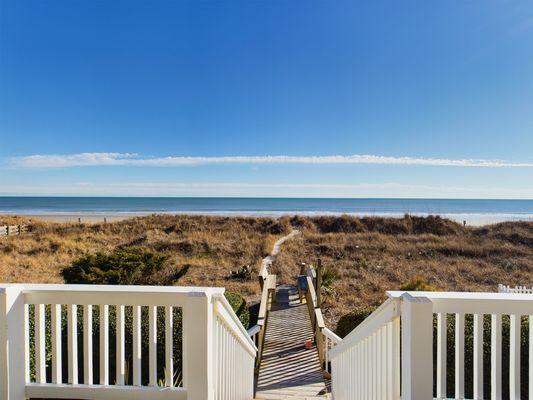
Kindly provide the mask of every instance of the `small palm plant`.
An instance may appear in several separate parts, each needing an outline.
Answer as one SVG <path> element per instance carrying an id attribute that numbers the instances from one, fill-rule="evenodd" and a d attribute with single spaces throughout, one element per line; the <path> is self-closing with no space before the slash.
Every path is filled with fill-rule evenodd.
<path id="1" fill-rule="evenodd" d="M 326 297 L 333 294 L 334 290 L 333 286 L 338 276 L 335 270 L 329 267 L 324 266 L 321 270 L 321 287 L 320 289 L 323 296 Z"/>
<path id="2" fill-rule="evenodd" d="M 183 381 L 182 377 L 182 373 L 183 372 L 175 370 L 173 376 L 173 385 L 171 386 L 177 387 L 183 386 L 182 385 Z M 158 384 L 158 386 L 163 387 L 169 386 L 166 381 L 166 377 L 165 379 L 159 379 Z M 166 369 L 165 367 L 164 369 L 164 373 L 165 377 L 167 376 Z"/>

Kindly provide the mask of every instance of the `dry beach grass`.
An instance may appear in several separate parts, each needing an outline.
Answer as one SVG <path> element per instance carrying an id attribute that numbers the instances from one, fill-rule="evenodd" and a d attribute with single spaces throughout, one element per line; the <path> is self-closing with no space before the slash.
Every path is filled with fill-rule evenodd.
<path id="1" fill-rule="evenodd" d="M 461 291 L 495 291 L 498 283 L 515 284 L 533 284 L 533 222 L 511 222 L 476 228 L 465 228 L 454 222 L 436 217 L 421 218 L 411 217 L 400 219 L 332 217 L 303 218 L 300 222 L 302 235 L 285 244 L 273 268 L 286 280 L 291 281 L 296 271 L 295 265 L 302 260 L 315 264 L 320 257 L 324 266 L 333 269 L 337 277 L 333 284 L 333 293 L 325 301 L 325 316 L 330 326 L 335 327 L 339 317 L 357 306 L 375 306 L 384 301 L 386 290 L 397 290 L 403 286 L 419 279 L 440 290 Z"/>
<path id="2" fill-rule="evenodd" d="M 315 263 L 320 258 L 324 265 L 334 270 L 337 276 L 333 283 L 333 292 L 326 300 L 325 313 L 329 326 L 334 327 L 339 317 L 359 305 L 377 305 L 383 301 L 386 290 L 393 290 L 420 277 L 431 285 L 443 290 L 465 290 L 494 291 L 498 283 L 533 284 L 533 223 L 512 222 L 476 228 L 465 228 L 453 222 L 436 217 L 421 218 L 411 217 L 400 219 L 337 217 L 251 218 L 155 215 L 104 224 L 57 223 L 2 216 L 0 223 L 31 223 L 34 232 L 26 235 L 0 238 L 0 282 L 62 282 L 61 269 L 83 255 L 111 251 L 126 246 L 138 246 L 171 256 L 176 268 L 190 263 L 189 272 L 176 284 L 206 286 L 223 286 L 250 299 L 258 295 L 257 279 L 241 280 L 231 279 L 229 274 L 246 264 L 258 269 L 261 259 L 269 253 L 275 240 L 291 231 L 291 225 L 301 230 L 302 234 L 284 243 L 273 268 L 281 282 L 293 283 L 301 262 Z"/>
<path id="3" fill-rule="evenodd" d="M 10 217 L 0 218 L 0 223 L 29 223 L 32 227 L 32 234 L 0 238 L 0 282 L 38 282 L 42 283 L 63 282 L 60 271 L 81 256 L 98 252 L 111 252 L 120 247 L 135 246 L 170 255 L 177 269 L 186 264 L 190 265 L 187 274 L 179 280 L 179 285 L 224 286 L 229 290 L 239 292 L 246 296 L 256 294 L 259 289 L 256 280 L 244 282 L 228 278 L 231 272 L 244 265 L 250 265 L 258 269 L 261 259 L 268 254 L 275 240 L 291 230 L 287 222 L 266 218 L 234 218 L 191 216 L 175 216 L 166 215 L 134 218 L 112 223 L 58 223 Z"/>

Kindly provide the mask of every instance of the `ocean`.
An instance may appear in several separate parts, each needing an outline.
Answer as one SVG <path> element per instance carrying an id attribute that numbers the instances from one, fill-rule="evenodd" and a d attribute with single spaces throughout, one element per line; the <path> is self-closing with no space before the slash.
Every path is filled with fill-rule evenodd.
<path id="1" fill-rule="evenodd" d="M 374 198 L 355 199 L 335 198 L 174 198 L 152 197 L 0 197 L 0 214 L 42 216 L 81 215 L 102 216 L 141 215 L 153 213 L 224 215 L 254 215 L 277 216 L 289 214 L 314 215 L 332 215 L 345 214 L 363 216 L 401 216 L 407 213 L 414 215 L 439 215 L 459 221 L 466 221 L 476 223 L 483 223 L 513 220 L 533 221 L 533 200 L 445 199 L 396 199 Z"/>

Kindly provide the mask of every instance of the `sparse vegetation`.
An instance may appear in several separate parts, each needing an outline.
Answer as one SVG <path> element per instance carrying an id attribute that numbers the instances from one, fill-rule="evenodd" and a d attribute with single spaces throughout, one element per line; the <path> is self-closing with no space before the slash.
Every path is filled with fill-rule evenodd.
<path id="1" fill-rule="evenodd" d="M 30 235 L 0 238 L 0 282 L 64 282 L 61 271 L 79 259 L 95 257 L 99 253 L 111 255 L 133 247 L 165 257 L 168 270 L 161 275 L 160 284 L 176 283 L 175 275 L 184 265 L 190 265 L 189 271 L 177 281 L 179 285 L 224 286 L 228 291 L 238 293 L 248 301 L 258 296 L 259 287 L 251 272 L 259 269 L 261 259 L 270 251 L 275 240 L 291 231 L 291 224 L 303 233 L 284 243 L 271 271 L 278 274 L 278 282 L 294 284 L 301 262 L 316 264 L 320 257 L 325 270 L 333 270 L 336 277 L 329 282 L 323 307 L 328 326 L 335 328 L 340 317 L 359 307 L 374 307 L 386 300 L 385 291 L 409 287 L 425 287 L 459 291 L 494 291 L 498 283 L 523 284 L 533 283 L 533 222 L 510 222 L 477 228 L 467 227 L 439 217 L 370 218 L 336 217 L 248 218 L 154 215 L 105 224 L 52 223 L 11 217 L 1 219 L 0 223 L 31 223 L 35 228 Z M 242 275 L 238 269 L 249 265 L 252 278 Z M 239 278 L 233 279 L 231 271 L 237 271 Z"/>
<path id="2" fill-rule="evenodd" d="M 533 283 L 533 222 L 510 222 L 481 227 L 465 227 L 452 221 L 438 217 L 420 217 L 408 216 L 398 219 L 374 217 L 364 218 L 323 216 L 314 218 L 294 217 L 292 221 L 303 233 L 284 244 L 273 266 L 281 283 L 292 283 L 299 270 L 299 263 L 304 262 L 315 264 L 321 259 L 323 266 L 333 268 L 337 275 L 332 286 L 333 294 L 325 298 L 323 308 L 327 324 L 334 329 L 342 315 L 347 314 L 360 307 L 376 307 L 386 299 L 386 291 L 412 287 L 414 291 L 426 286 L 427 290 L 474 291 L 496 291 L 498 282 L 512 285 Z"/>
<path id="3" fill-rule="evenodd" d="M 399 290 L 412 291 L 440 291 L 440 289 L 434 285 L 430 285 L 425 278 L 419 276 L 400 286 Z"/>
<path id="4" fill-rule="evenodd" d="M 243 281 L 249 281 L 253 279 L 256 275 L 256 271 L 249 265 L 245 265 L 238 269 L 239 270 L 231 271 L 230 277 L 231 279 L 235 279 Z"/>
<path id="5" fill-rule="evenodd" d="M 0 282 L 25 282 L 58 283 L 65 282 L 61 271 L 81 259 L 90 264 L 97 261 L 98 253 L 110 256 L 118 252 L 122 254 L 132 247 L 165 259 L 163 271 L 157 272 L 159 284 L 172 284 L 174 274 L 180 271 L 183 266 L 189 265 L 187 273 L 179 279 L 179 285 L 220 286 L 249 298 L 256 296 L 259 292 L 259 286 L 255 280 L 229 279 L 231 272 L 244 265 L 257 270 L 266 250 L 272 243 L 291 229 L 288 219 L 258 218 L 227 218 L 221 217 L 154 215 L 110 223 L 56 223 L 12 217 L 0 217 L 0 223 L 30 223 L 35 230 L 30 235 L 0 238 Z M 155 278 L 145 277 L 147 284 L 157 284 Z M 138 284 L 146 284 L 137 279 Z"/>

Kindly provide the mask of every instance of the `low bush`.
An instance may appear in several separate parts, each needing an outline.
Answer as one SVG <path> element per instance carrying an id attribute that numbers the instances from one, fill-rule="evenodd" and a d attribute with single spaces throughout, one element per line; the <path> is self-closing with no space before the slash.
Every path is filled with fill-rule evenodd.
<path id="1" fill-rule="evenodd" d="M 138 247 L 120 248 L 111 254 L 99 253 L 84 256 L 76 260 L 70 265 L 61 271 L 66 283 L 87 284 L 132 285 L 171 285 L 188 271 L 187 265 L 177 270 L 169 264 L 169 256 L 154 252 Z"/>
<path id="2" fill-rule="evenodd" d="M 245 265 L 235 271 L 231 271 L 229 278 L 231 279 L 243 281 L 249 281 L 253 279 L 256 274 L 255 273 L 255 269 L 249 265 Z"/>
<path id="3" fill-rule="evenodd" d="M 250 315 L 246 301 L 240 294 L 232 292 L 226 292 L 225 295 L 226 298 L 232 307 L 241 322 L 246 329 L 248 329 L 250 321 Z"/>
<path id="4" fill-rule="evenodd" d="M 440 289 L 433 285 L 430 285 L 427 281 L 427 280 L 422 277 L 415 277 L 414 279 L 400 286 L 400 290 L 411 291 L 440 291 Z"/>
<path id="5" fill-rule="evenodd" d="M 375 309 L 374 307 L 366 307 L 359 307 L 349 313 L 344 315 L 339 319 L 336 330 L 336 334 L 341 337 L 345 337 L 347 335 L 356 327 L 368 317 Z"/>

